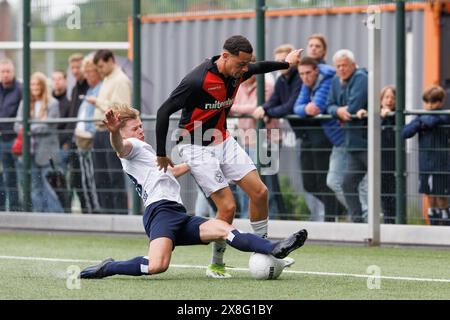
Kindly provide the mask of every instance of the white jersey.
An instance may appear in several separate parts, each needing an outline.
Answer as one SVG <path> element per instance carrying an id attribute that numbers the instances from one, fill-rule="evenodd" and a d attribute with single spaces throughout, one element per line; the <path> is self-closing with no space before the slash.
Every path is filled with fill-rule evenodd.
<path id="1" fill-rule="evenodd" d="M 154 202 L 164 199 L 174 201 L 182 204 L 180 193 L 180 186 L 177 180 L 169 170 L 165 173 L 157 167 L 156 160 L 156 154 L 153 148 L 147 143 L 135 138 L 125 139 L 133 145 L 132 150 L 126 157 L 120 158 L 123 168 L 134 184 L 138 193 L 143 200 L 145 207 Z"/>

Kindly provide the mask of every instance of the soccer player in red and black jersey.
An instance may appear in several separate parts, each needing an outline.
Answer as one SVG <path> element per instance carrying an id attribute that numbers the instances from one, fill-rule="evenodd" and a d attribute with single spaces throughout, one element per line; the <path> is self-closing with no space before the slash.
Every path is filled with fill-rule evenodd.
<path id="1" fill-rule="evenodd" d="M 157 163 L 160 169 L 166 171 L 168 166 L 173 166 L 171 159 L 167 156 L 165 148 L 170 115 L 182 109 L 182 114 L 179 124 L 180 132 L 178 142 L 178 151 L 183 161 L 189 165 L 192 174 L 206 196 L 211 198 L 217 208 L 216 218 L 232 223 L 236 207 L 234 198 L 228 182 L 233 181 L 248 194 L 250 223 L 255 233 L 263 237 L 267 236 L 268 210 L 268 189 L 261 180 L 251 159 L 227 131 L 226 119 L 240 84 L 255 74 L 260 74 L 288 68 L 298 63 L 303 49 L 293 50 L 286 58 L 285 62 L 263 61 L 250 63 L 253 51 L 252 45 L 245 37 L 237 35 L 226 39 L 221 54 L 206 60 L 187 74 L 178 86 L 158 110 L 156 126 L 157 150 Z M 225 271 L 223 260 L 226 242 L 214 242 L 212 262 L 207 269 L 207 276 L 218 278 L 227 278 L 231 276 Z"/>

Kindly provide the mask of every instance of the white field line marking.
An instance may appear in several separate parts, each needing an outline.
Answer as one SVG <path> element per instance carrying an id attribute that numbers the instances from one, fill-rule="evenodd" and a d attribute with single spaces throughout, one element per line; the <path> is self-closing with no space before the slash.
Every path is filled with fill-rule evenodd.
<path id="1" fill-rule="evenodd" d="M 92 260 L 72 259 L 66 259 L 54 258 L 34 257 L 13 256 L 0 256 L 0 259 L 13 260 L 21 260 L 38 261 L 59 262 L 79 262 L 94 263 L 98 263 L 101 261 L 96 260 Z"/>
<path id="2" fill-rule="evenodd" d="M 292 270 L 284 269 L 283 273 L 306 274 L 311 275 L 328 276 L 349 277 L 366 278 L 370 277 L 374 279 L 377 278 L 383 279 L 398 280 L 411 281 L 434 282 L 439 282 L 450 283 L 450 279 L 441 279 L 423 278 L 407 277 L 385 276 L 377 276 L 365 274 L 358 274 L 340 273 L 324 272 L 304 271 Z M 204 269 L 207 267 L 192 265 L 174 265 L 170 264 L 171 267 L 180 268 L 197 268 Z M 240 268 L 230 267 L 229 270 L 244 271 L 249 271 L 249 268 Z"/>
<path id="3" fill-rule="evenodd" d="M 282 272 L 286 273 L 301 274 L 324 276 L 350 277 L 365 278 L 371 277 L 372 278 L 376 278 L 394 280 L 412 281 L 431 282 L 439 282 L 450 283 L 450 279 L 441 279 L 425 278 L 407 277 L 385 276 L 377 276 L 365 274 L 336 273 L 330 272 L 322 272 L 306 271 L 290 270 L 286 269 Z M 68 262 L 75 263 L 79 262 L 84 263 L 98 263 L 101 261 L 99 260 L 67 259 L 52 258 L 34 257 L 10 256 L 0 256 L 0 259 L 15 260 L 41 261 L 56 262 Z M 187 265 L 171 264 L 170 267 L 174 268 L 197 269 L 206 269 L 206 266 L 192 265 Z M 234 271 L 243 271 L 247 272 L 250 270 L 247 268 L 240 268 L 230 267 L 229 270 Z"/>

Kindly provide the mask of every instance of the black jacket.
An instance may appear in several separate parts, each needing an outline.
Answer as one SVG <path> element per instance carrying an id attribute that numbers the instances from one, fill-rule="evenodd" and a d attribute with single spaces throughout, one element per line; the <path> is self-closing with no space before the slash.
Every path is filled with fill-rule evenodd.
<path id="1" fill-rule="evenodd" d="M 19 106 L 22 99 L 22 84 L 15 80 L 14 79 L 12 86 L 7 88 L 0 84 L 0 118 L 15 118 L 17 115 L 17 111 Z M 11 141 L 16 137 L 16 133 L 14 131 L 14 122 L 9 123 L 0 123 L 0 135 L 3 141 Z"/>
<path id="2" fill-rule="evenodd" d="M 62 94 L 58 95 L 57 95 L 53 92 L 52 94 L 54 98 L 58 100 L 59 106 L 60 118 L 64 118 L 68 117 L 70 109 L 70 102 L 67 97 L 67 93 L 65 90 Z M 57 129 L 59 134 L 60 147 L 61 146 L 66 143 L 70 143 L 70 142 L 72 138 L 72 134 L 68 128 L 69 123 L 61 123 L 57 125 Z"/>

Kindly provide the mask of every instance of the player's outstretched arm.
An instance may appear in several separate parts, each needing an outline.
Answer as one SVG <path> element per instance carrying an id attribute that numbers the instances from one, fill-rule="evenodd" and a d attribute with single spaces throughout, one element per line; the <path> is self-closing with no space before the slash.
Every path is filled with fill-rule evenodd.
<path id="1" fill-rule="evenodd" d="M 284 62 L 272 61 L 260 61 L 253 63 L 248 64 L 248 71 L 244 75 L 245 80 L 254 74 L 259 74 L 266 73 L 289 68 L 297 65 L 300 60 L 303 49 L 298 49 L 289 53 Z"/>
<path id="2" fill-rule="evenodd" d="M 125 157 L 131 152 L 132 148 L 132 144 L 121 137 L 120 133 L 120 129 L 122 122 L 118 114 L 115 114 L 113 110 L 109 109 L 105 114 L 105 118 L 103 122 L 110 133 L 110 141 L 111 145 L 116 152 L 119 157 Z"/>

